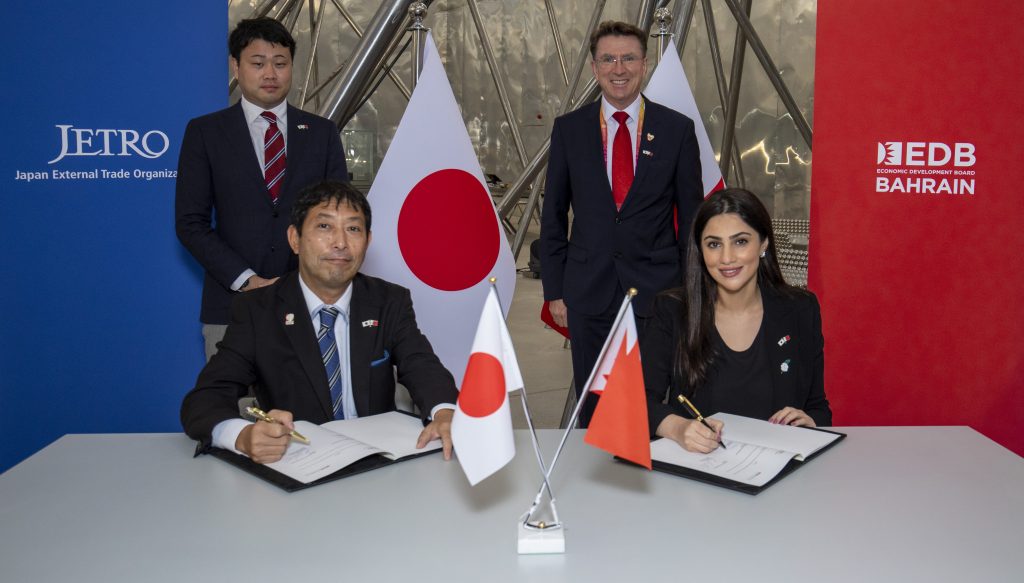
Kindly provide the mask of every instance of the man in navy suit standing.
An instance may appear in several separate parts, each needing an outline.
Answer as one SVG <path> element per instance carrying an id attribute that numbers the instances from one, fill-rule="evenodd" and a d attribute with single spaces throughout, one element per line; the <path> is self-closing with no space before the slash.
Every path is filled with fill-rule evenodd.
<path id="1" fill-rule="evenodd" d="M 699 153 L 692 120 L 672 110 L 644 98 L 640 92 L 646 73 L 647 37 L 641 29 L 627 23 L 608 21 L 600 24 L 591 36 L 592 71 L 602 90 L 601 100 L 554 120 L 540 234 L 543 293 L 557 324 L 569 327 L 577 398 L 593 367 L 627 289 L 636 288 L 639 292 L 633 301 L 634 312 L 641 318 L 648 316 L 654 295 L 665 289 L 680 285 L 687 231 L 703 193 Z M 581 424 L 586 427 L 597 403 L 593 395 L 582 411 Z M 571 234 L 569 227 L 570 207 L 573 215 Z M 679 236 L 673 222 L 677 216 Z"/>
<path id="2" fill-rule="evenodd" d="M 180 153 L 176 191 L 176 231 L 179 239 L 205 270 L 200 317 L 208 359 L 216 350 L 217 343 L 224 337 L 233 295 L 269 285 L 297 265 L 286 236 L 292 204 L 301 188 L 328 178 L 348 181 L 348 174 L 338 129 L 332 122 L 289 105 L 286 100 L 290 90 L 295 41 L 283 24 L 269 17 L 241 21 L 229 37 L 230 64 L 243 97 L 232 107 L 191 120 L 186 129 Z"/>

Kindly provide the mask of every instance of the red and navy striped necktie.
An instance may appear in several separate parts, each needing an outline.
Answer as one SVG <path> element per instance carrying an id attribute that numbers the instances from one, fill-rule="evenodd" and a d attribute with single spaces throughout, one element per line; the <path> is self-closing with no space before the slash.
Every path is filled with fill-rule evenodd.
<path id="1" fill-rule="evenodd" d="M 276 114 L 265 110 L 261 115 L 269 124 L 264 137 L 264 157 L 263 170 L 267 189 L 272 201 L 276 204 L 278 200 L 280 188 L 285 174 L 286 163 L 285 144 L 284 137 L 277 124 Z"/>

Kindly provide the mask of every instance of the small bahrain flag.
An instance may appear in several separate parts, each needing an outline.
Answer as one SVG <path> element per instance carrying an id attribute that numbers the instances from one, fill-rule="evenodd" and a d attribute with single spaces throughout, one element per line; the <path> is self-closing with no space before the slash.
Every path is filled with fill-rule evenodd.
<path id="1" fill-rule="evenodd" d="M 646 398 L 638 339 L 633 311 L 630 303 L 618 326 L 612 330 L 609 337 L 608 347 L 589 390 L 601 396 L 584 438 L 585 442 L 622 458 L 651 469 L 650 444 Z"/>
<path id="2" fill-rule="evenodd" d="M 471 485 L 475 485 L 503 467 L 514 457 L 515 452 L 508 392 L 523 388 L 523 382 L 512 342 L 501 311 L 495 289 L 491 287 L 484 304 L 463 379 L 452 423 L 452 440 L 458 460 Z"/>
<path id="3" fill-rule="evenodd" d="M 425 41 L 423 67 L 413 93 L 368 195 L 372 211 L 373 242 L 368 248 L 362 272 L 408 287 L 413 300 L 418 324 L 431 343 L 436 354 L 460 386 L 472 345 L 474 329 L 470 315 L 477 313 L 487 297 L 490 277 L 496 277 L 504 314 L 508 310 L 516 285 L 515 263 L 464 122 L 433 39 L 429 32 Z"/>

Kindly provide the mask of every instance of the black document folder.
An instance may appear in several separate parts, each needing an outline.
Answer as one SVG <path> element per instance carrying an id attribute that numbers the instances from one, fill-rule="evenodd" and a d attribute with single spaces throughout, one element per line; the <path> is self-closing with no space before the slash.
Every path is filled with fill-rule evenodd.
<path id="1" fill-rule="evenodd" d="M 254 462 L 246 456 L 218 448 L 211 448 L 208 453 L 272 484 L 288 492 L 292 492 L 308 488 L 404 461 L 440 452 L 441 450 L 429 450 L 422 453 L 391 460 L 382 455 L 377 454 L 366 457 L 331 474 L 309 483 L 303 483 L 264 465 Z"/>
<path id="2" fill-rule="evenodd" d="M 685 452 L 674 443 L 662 440 L 660 452 L 680 456 L 678 464 L 658 458 L 657 447 L 652 447 L 652 469 L 753 495 L 758 494 L 834 446 L 847 437 L 843 433 L 817 428 L 799 428 L 773 425 L 763 421 L 725 414 L 713 415 L 726 423 L 726 436 L 734 429 L 733 434 L 743 433 L 742 441 L 727 440 L 728 450 L 717 450 L 711 454 L 702 455 Z M 822 432 L 830 437 L 824 439 L 814 438 L 808 441 L 806 431 Z M 756 460 L 762 455 L 773 460 L 760 466 Z"/>
<path id="3" fill-rule="evenodd" d="M 405 412 L 393 412 L 345 421 L 332 421 L 319 426 L 301 421 L 296 422 L 296 431 L 303 431 L 311 440 L 309 446 L 293 442 L 283 460 L 276 464 L 279 469 L 254 462 L 249 457 L 219 448 L 209 448 L 201 453 L 208 453 L 289 492 L 303 489 L 443 450 L 438 443 L 423 450 L 413 448 L 423 426 L 418 417 Z M 300 448 L 291 459 L 292 447 Z"/>

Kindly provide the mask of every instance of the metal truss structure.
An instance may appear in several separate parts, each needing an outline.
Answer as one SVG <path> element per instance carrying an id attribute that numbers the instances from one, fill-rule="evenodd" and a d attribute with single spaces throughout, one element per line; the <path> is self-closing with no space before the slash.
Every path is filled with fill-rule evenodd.
<path id="1" fill-rule="evenodd" d="M 549 142 L 543 131 L 550 132 L 550 123 L 534 134 L 533 145 L 522 134 L 524 112 L 515 110 L 511 89 L 479 0 L 382 0 L 363 25 L 343 0 L 253 0 L 229 3 L 233 19 L 269 15 L 283 22 L 295 35 L 301 48 L 296 58 L 292 102 L 332 120 L 342 130 L 364 109 L 387 80 L 391 90 L 408 100 L 419 66 L 425 20 L 437 12 L 450 14 L 466 10 L 475 30 L 476 50 L 483 54 L 503 119 L 487 119 L 482 123 L 500 127 L 511 144 L 508 168 L 517 173 L 507 186 L 497 178 L 492 186 L 497 211 L 510 234 L 513 253 L 517 258 L 525 243 L 530 224 L 539 214 Z M 673 36 L 681 56 L 685 53 L 689 34 L 700 26 L 695 16 L 699 2 L 703 18 L 707 44 L 700 49 L 709 57 L 717 99 L 712 116 L 721 119 L 719 164 L 728 183 L 752 188 L 742 159 L 766 151 L 765 139 L 745 150 L 736 139 L 741 93 L 749 48 L 785 110 L 785 114 L 802 143 L 784 146 L 785 165 L 793 159 L 807 167 L 812 140 L 812 129 L 751 18 L 754 0 L 640 0 L 615 7 L 634 23 L 658 40 L 657 60 L 662 54 L 662 41 Z M 609 16 L 605 0 L 575 0 L 590 7 L 589 13 L 564 8 L 561 22 L 554 0 L 523 1 L 537 11 L 542 3 L 547 22 L 544 32 L 525 24 L 523 37 L 545 37 L 545 45 L 554 48 L 548 60 L 556 64 L 556 80 L 546 79 L 548 89 L 561 87 L 561 93 L 551 112 L 559 116 L 599 97 L 596 79 L 582 80 L 589 61 L 587 34 L 579 46 L 565 46 L 563 29 L 569 24 L 585 33 Z M 780 212 L 779 205 L 768 204 L 776 218 L 787 278 L 800 285 L 806 282 L 807 223 L 804 212 Z M 726 8 L 735 25 L 728 76 L 714 12 Z M 806 212 L 807 184 L 802 185 L 804 199 L 797 207 Z M 469 37 L 464 25 L 449 37 Z M 761 0 L 782 5 L 801 0 Z M 802 19 L 808 10 L 798 6 L 797 17 Z M 410 70 L 405 80 L 399 69 Z M 230 82 L 229 93 L 235 90 L 235 81 Z M 458 26 L 458 15 L 449 17 Z M 374 114 L 385 108 L 375 105 Z"/>

